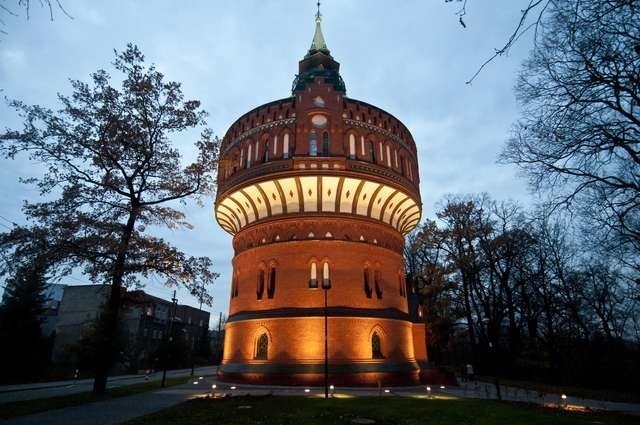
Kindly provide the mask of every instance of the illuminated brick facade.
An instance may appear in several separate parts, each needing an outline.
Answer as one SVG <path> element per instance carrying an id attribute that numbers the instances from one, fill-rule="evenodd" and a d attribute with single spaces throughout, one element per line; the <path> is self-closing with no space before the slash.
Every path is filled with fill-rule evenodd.
<path id="1" fill-rule="evenodd" d="M 224 354 L 218 377 L 223 380 L 258 383 L 317 384 L 323 383 L 326 290 L 329 382 L 336 385 L 370 384 L 410 384 L 419 382 L 420 366 L 427 362 L 424 324 L 410 319 L 402 255 L 403 236 L 419 222 L 421 211 L 415 141 L 405 126 L 392 115 L 369 104 L 346 97 L 338 63 L 331 57 L 322 37 L 319 15 L 311 48 L 300 64 L 291 97 L 268 103 L 245 114 L 230 127 L 222 142 L 215 213 L 218 223 L 233 236 L 234 253 L 229 318 L 226 328 Z"/>

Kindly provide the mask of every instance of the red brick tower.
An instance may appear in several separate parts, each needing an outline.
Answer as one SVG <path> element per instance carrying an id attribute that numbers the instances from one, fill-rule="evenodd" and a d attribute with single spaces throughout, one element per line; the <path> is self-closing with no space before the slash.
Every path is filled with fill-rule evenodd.
<path id="1" fill-rule="evenodd" d="M 324 384 L 326 348 L 329 384 L 341 385 L 410 384 L 419 382 L 420 364 L 427 361 L 424 324 L 410 321 L 403 268 L 403 236 L 419 222 L 421 211 L 416 147 L 410 132 L 397 118 L 373 105 L 347 97 L 338 64 L 330 54 L 323 37 L 318 12 L 314 38 L 308 53 L 299 63 L 299 72 L 293 84 L 292 96 L 259 106 L 240 117 L 228 130 L 222 142 L 215 213 L 218 223 L 234 237 L 233 271 L 229 317 L 226 327 L 224 354 L 219 373 L 220 380 L 257 383 Z"/>

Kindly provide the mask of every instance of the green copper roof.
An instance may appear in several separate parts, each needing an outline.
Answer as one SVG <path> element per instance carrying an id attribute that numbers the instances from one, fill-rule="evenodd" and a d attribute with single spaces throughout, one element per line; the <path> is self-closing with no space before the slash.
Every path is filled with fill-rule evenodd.
<path id="1" fill-rule="evenodd" d="M 314 35 L 309 52 L 310 54 L 318 51 L 322 51 L 329 54 L 329 50 L 324 39 L 321 27 L 321 15 L 319 11 L 316 15 L 316 26 Z"/>

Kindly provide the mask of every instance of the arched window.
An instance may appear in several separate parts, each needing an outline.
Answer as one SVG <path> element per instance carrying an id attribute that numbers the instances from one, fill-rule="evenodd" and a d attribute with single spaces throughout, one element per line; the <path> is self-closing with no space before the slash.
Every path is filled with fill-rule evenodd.
<path id="1" fill-rule="evenodd" d="M 375 153 L 375 149 L 374 145 L 372 141 L 368 141 L 369 153 L 369 161 L 373 163 L 377 162 L 376 161 Z"/>
<path id="2" fill-rule="evenodd" d="M 232 298 L 234 298 L 238 296 L 238 278 L 237 274 L 234 274 L 232 284 Z"/>
<path id="3" fill-rule="evenodd" d="M 309 155 L 312 156 L 317 156 L 317 137 L 316 132 L 312 130 L 309 135 Z"/>
<path id="4" fill-rule="evenodd" d="M 268 286 L 267 287 L 267 295 L 269 299 L 273 298 L 275 293 L 276 287 L 276 271 L 275 266 L 271 266 L 270 270 Z"/>
<path id="5" fill-rule="evenodd" d="M 372 294 L 372 289 L 370 283 L 369 267 L 365 267 L 363 271 L 363 279 L 364 291 L 367 298 L 371 298 Z"/>
<path id="6" fill-rule="evenodd" d="M 329 272 L 329 264 L 328 262 L 324 262 L 323 267 L 323 289 L 329 289 L 331 286 L 331 284 Z"/>
<path id="7" fill-rule="evenodd" d="M 265 142 L 263 156 L 263 162 L 268 162 L 269 160 L 269 142 L 267 139 Z"/>
<path id="8" fill-rule="evenodd" d="M 244 164 L 244 149 L 243 147 L 240 151 L 240 153 L 239 168 L 243 168 Z"/>
<path id="9" fill-rule="evenodd" d="M 260 269 L 258 272 L 257 283 L 257 287 L 256 291 L 257 299 L 260 300 L 262 299 L 265 287 L 265 273 L 263 269 Z"/>
<path id="10" fill-rule="evenodd" d="M 349 137 L 349 159 L 355 159 L 356 157 L 355 137 L 354 134 L 350 134 Z"/>
<path id="11" fill-rule="evenodd" d="M 256 141 L 255 144 L 255 154 L 254 161 L 256 161 L 257 163 L 259 156 L 259 141 Z"/>
<path id="12" fill-rule="evenodd" d="M 382 299 L 382 292 L 380 272 L 381 271 L 377 270 L 374 273 L 374 287 L 376 295 L 378 299 Z"/>
<path id="13" fill-rule="evenodd" d="M 400 159 L 400 165 L 401 163 L 400 170 L 402 175 L 405 176 L 405 166 L 406 168 L 405 160 L 403 156 L 401 156 Z"/>
<path id="14" fill-rule="evenodd" d="M 283 143 L 283 157 L 286 159 L 290 158 L 289 157 L 289 135 L 287 132 L 284 136 Z"/>
<path id="15" fill-rule="evenodd" d="M 273 140 L 273 155 L 275 159 L 277 156 L 278 138 L 278 136 L 276 135 Z"/>
<path id="16" fill-rule="evenodd" d="M 375 359 L 380 359 L 384 358 L 381 347 L 381 339 L 378 333 L 374 332 L 372 335 L 371 340 L 372 358 Z"/>
<path id="17" fill-rule="evenodd" d="M 322 152 L 322 156 L 325 157 L 329 156 L 329 136 L 328 132 L 323 132 Z"/>
<path id="18" fill-rule="evenodd" d="M 386 150 L 387 162 L 387 166 L 390 167 L 392 166 L 391 161 L 391 156 L 390 149 L 389 145 L 386 145 Z"/>
<path id="19" fill-rule="evenodd" d="M 250 143 L 249 142 L 247 154 L 246 168 L 248 168 L 252 165 L 251 164 L 252 144 Z"/>
<path id="20" fill-rule="evenodd" d="M 318 288 L 317 275 L 317 265 L 315 261 L 310 264 L 310 271 L 309 288 L 313 289 L 317 289 Z"/>
<path id="21" fill-rule="evenodd" d="M 268 360 L 268 343 L 269 345 L 268 336 L 266 333 L 262 333 L 259 337 L 256 344 L 256 348 L 255 359 L 258 360 Z"/>

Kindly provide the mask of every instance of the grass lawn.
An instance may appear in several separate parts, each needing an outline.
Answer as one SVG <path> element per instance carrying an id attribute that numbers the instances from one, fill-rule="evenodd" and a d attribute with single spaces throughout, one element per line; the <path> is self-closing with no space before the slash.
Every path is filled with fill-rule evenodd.
<path id="1" fill-rule="evenodd" d="M 316 424 L 351 425 L 356 418 L 374 419 L 376 425 L 483 425 L 487 424 L 496 425 L 585 425 L 590 424 L 619 425 L 640 424 L 640 418 L 636 417 L 608 414 L 594 414 L 567 412 L 539 407 L 502 402 L 470 399 L 379 398 L 371 397 L 326 400 L 314 398 L 267 396 L 263 397 L 237 397 L 221 399 L 195 399 L 169 409 L 128 422 L 129 425 L 163 424 L 181 425 L 192 424 L 240 425 L 251 424 L 312 425 Z"/>
<path id="2" fill-rule="evenodd" d="M 562 386 L 525 381 L 511 380 L 500 378 L 501 385 L 519 388 L 551 394 L 566 394 L 575 397 L 598 400 L 605 400 L 619 402 L 636 403 L 640 403 L 640 392 L 632 393 L 626 393 L 612 390 L 565 386 Z M 488 383 L 493 384 L 493 378 L 489 377 L 477 377 L 478 380 Z"/>
<path id="3" fill-rule="evenodd" d="M 98 396 L 88 392 L 56 397 L 19 401 L 0 404 L 0 418 L 4 419 L 12 417 L 36 413 L 61 408 L 120 397 L 161 389 L 160 381 L 152 381 L 143 383 L 124 386 L 108 389 L 106 394 Z M 167 378 L 166 383 L 167 387 L 183 384 L 193 379 L 193 377 L 185 377 Z"/>

